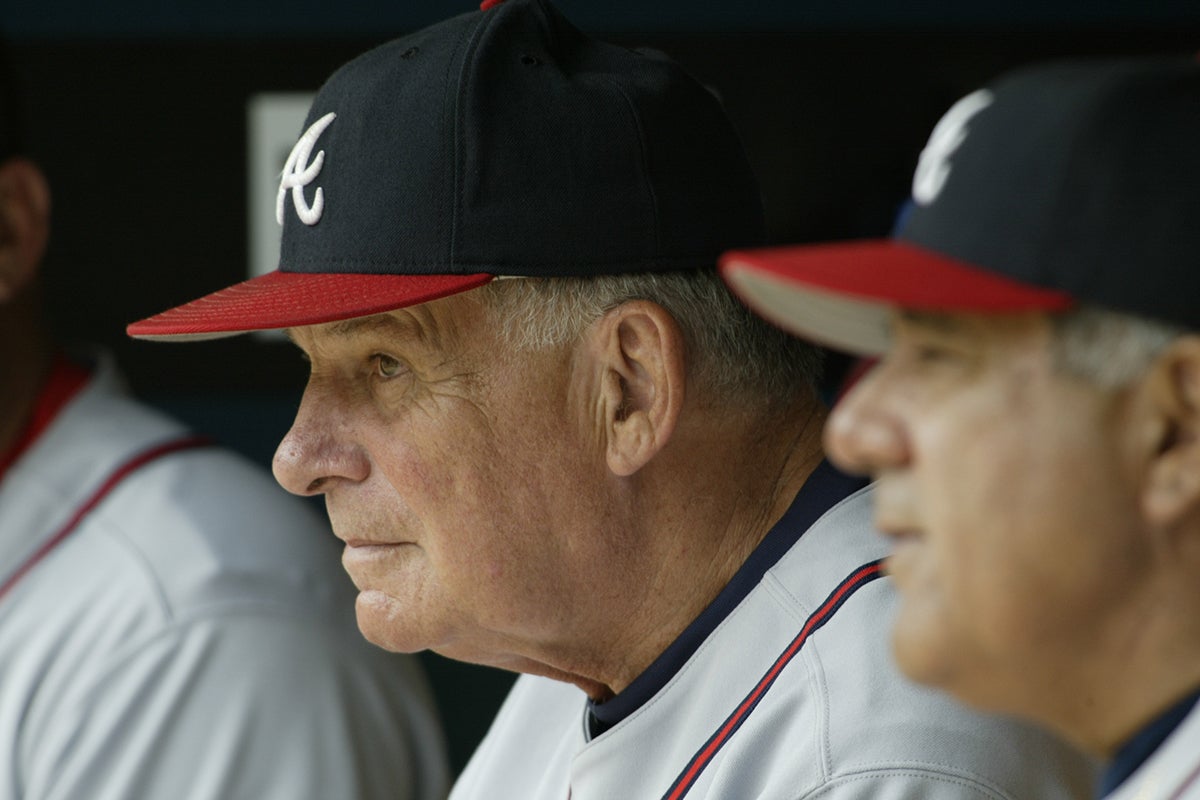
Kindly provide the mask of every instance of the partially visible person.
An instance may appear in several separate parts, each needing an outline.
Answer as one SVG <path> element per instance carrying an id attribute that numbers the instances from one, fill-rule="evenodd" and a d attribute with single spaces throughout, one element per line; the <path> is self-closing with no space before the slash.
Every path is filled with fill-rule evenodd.
<path id="1" fill-rule="evenodd" d="M 895 596 L 876 563 L 886 544 L 870 527 L 865 483 L 836 471 L 823 458 L 815 350 L 756 319 L 721 285 L 714 259 L 726 246 L 762 241 L 760 193 L 736 134 L 716 99 L 670 59 L 593 40 L 541 0 L 488 0 L 482 8 L 382 46 L 342 66 L 318 92 L 282 180 L 276 209 L 282 226 L 281 269 L 130 326 L 135 337 L 190 338 L 283 327 L 311 364 L 309 381 L 295 422 L 276 453 L 275 476 L 296 494 L 323 497 L 357 586 L 359 624 L 370 639 L 394 650 L 425 650 L 523 673 L 451 794 L 456 800 L 661 798 L 1065 800 L 1087 795 L 1091 766 L 1050 736 L 1011 722 L 985 718 L 900 677 L 889 656 L 883 631 Z"/>
<path id="2" fill-rule="evenodd" d="M 910 209 L 891 240 L 733 252 L 722 258 L 726 279 L 754 308 L 798 334 L 883 359 L 834 410 L 826 430 L 827 448 L 841 467 L 876 477 L 875 522 L 895 542 L 887 567 L 903 596 L 892 635 L 895 655 L 906 674 L 984 709 L 1037 720 L 1108 763 L 1099 793 L 1115 800 L 1200 798 L 1200 325 L 1200 64 L 1192 56 L 1061 62 L 1017 71 L 962 99 L 938 123 L 917 166 Z"/>
<path id="3" fill-rule="evenodd" d="M 109 356 L 53 342 L 43 321 L 39 272 L 50 232 L 51 192 L 42 171 L 21 153 L 13 100 L 0 104 L 0 796 L 14 800 L 230 800 L 234 798 L 293 800 L 433 800 L 444 796 L 448 782 L 442 732 L 423 673 L 415 661 L 369 645 L 354 626 L 352 586 L 338 563 L 337 541 L 316 513 L 279 490 L 264 470 L 208 442 L 128 396 Z"/>

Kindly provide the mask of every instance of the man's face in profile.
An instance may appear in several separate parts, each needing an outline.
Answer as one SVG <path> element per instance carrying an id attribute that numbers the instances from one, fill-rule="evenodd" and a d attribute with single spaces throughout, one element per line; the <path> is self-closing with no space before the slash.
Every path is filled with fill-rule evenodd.
<path id="1" fill-rule="evenodd" d="M 1139 499 L 1128 471 L 1135 468 L 1129 440 L 1137 392 L 1103 390 L 1058 368 L 1053 357 L 1051 320 L 1046 314 L 982 315 L 922 315 L 902 313 L 894 316 L 891 351 L 834 411 L 826 431 L 827 448 L 840 467 L 872 474 L 879 482 L 875 497 L 877 526 L 895 541 L 888 568 L 903 596 L 892 636 L 901 669 L 918 681 L 943 688 L 976 705 L 1021 713 L 1058 699 L 1083 660 L 1101 652 L 1120 651 L 1131 632 L 1107 627 L 1108 611 L 1125 601 L 1122 587 L 1141 579 L 1147 555 L 1139 545 Z"/>
<path id="2" fill-rule="evenodd" d="M 567 610 L 569 598 L 585 599 L 594 564 L 612 556 L 600 551 L 606 542 L 580 520 L 600 520 L 587 466 L 596 444 L 585 412 L 570 402 L 570 387 L 587 377 L 572 369 L 565 349 L 509 354 L 484 311 L 467 293 L 395 312 L 288 331 L 312 367 L 309 381 L 294 425 L 277 450 L 274 467 L 278 481 L 295 494 L 323 494 L 335 532 L 346 544 L 343 562 L 360 591 L 356 607 L 360 626 L 369 639 L 391 650 L 410 651 L 431 648 L 453 657 L 494 663 L 529 646 L 529 640 L 566 637 L 559 627 L 580 618 Z"/>

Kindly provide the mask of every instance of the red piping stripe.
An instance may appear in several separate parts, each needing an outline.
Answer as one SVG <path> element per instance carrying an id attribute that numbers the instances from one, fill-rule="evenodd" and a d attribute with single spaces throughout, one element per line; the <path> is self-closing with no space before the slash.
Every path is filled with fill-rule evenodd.
<path id="1" fill-rule="evenodd" d="M 801 649 L 811 634 L 829 620 L 845 600 L 864 585 L 882 576 L 882 559 L 862 566 L 843 581 L 815 612 L 808 619 L 802 629 L 749 694 L 693 759 L 664 796 L 664 800 L 678 800 L 686 795 L 704 769 L 754 709 L 781 672 Z"/>
<path id="2" fill-rule="evenodd" d="M 93 509 L 123 480 L 130 474 L 146 464 L 166 455 L 182 450 L 212 445 L 210 438 L 199 436 L 187 436 L 152 447 L 136 455 L 117 468 L 93 493 L 88 499 L 56 533 L 42 544 L 0 587 L 1 600 L 26 574 L 72 533 L 85 516 Z"/>
<path id="3" fill-rule="evenodd" d="M 1200 766 L 1198 766 L 1184 781 L 1171 796 L 1170 800 L 1179 800 L 1193 783 L 1200 777 Z"/>

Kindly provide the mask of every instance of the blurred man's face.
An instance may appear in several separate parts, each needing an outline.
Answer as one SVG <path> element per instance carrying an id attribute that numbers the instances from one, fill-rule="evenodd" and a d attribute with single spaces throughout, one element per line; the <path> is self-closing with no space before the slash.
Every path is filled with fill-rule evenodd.
<path id="1" fill-rule="evenodd" d="M 1057 370 L 1051 348 L 1051 322 L 1045 315 L 1000 316 L 897 316 L 889 355 L 836 407 L 826 431 L 826 444 L 838 465 L 877 477 L 876 522 L 896 545 L 888 567 L 902 596 L 892 642 L 902 670 L 918 681 L 939 686 L 976 705 L 1036 717 L 1055 693 L 1069 693 L 1091 660 L 1121 652 L 1135 632 L 1108 623 L 1126 588 L 1139 579 L 1147 557 L 1139 543 L 1137 476 L 1131 473 L 1138 432 L 1129 426 L 1130 392 L 1102 390 Z"/>

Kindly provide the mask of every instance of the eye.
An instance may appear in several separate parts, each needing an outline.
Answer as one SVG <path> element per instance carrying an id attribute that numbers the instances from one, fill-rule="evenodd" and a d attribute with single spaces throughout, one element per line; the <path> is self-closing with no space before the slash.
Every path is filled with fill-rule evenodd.
<path id="1" fill-rule="evenodd" d="M 919 344 L 913 346 L 911 350 L 914 360 L 921 363 L 936 363 L 950 359 L 955 354 L 948 348 L 930 344 Z"/>
<path id="2" fill-rule="evenodd" d="M 902 360 L 916 370 L 923 370 L 938 374 L 959 373 L 970 368 L 978 362 L 979 354 L 972 348 L 953 341 L 946 341 L 937 337 L 922 337 L 918 340 L 912 341 L 898 351 Z"/>
<path id="3" fill-rule="evenodd" d="M 905 363 L 915 368 L 927 367 L 932 368 L 954 363 L 960 354 L 950 345 L 934 337 L 925 337 L 903 336 L 894 338 L 894 346 L 888 357 L 889 361 Z"/>
<path id="4" fill-rule="evenodd" d="M 892 320 L 892 353 L 907 362 L 916 366 L 939 368 L 946 366 L 955 368 L 967 366 L 979 356 L 978 349 L 965 322 L 955 317 L 935 314 L 918 314 L 914 312 L 899 315 Z"/>
<path id="5" fill-rule="evenodd" d="M 380 377 L 386 379 L 391 379 L 399 376 L 407 372 L 407 367 L 402 361 L 386 354 L 376 353 L 372 357 L 374 372 Z"/>

